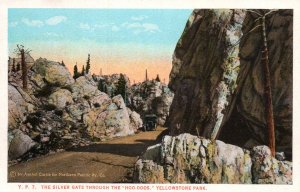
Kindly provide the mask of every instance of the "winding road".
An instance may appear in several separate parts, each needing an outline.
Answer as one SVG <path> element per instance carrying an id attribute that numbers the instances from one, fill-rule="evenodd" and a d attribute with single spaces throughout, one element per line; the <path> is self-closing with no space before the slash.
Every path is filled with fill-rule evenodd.
<path id="1" fill-rule="evenodd" d="M 160 142 L 163 136 L 167 133 L 167 128 L 158 127 L 155 131 L 145 132 L 140 132 L 134 135 L 125 137 L 115 138 L 112 140 L 74 149 L 45 156 L 40 157 L 32 160 L 14 165 L 8 168 L 8 182 L 52 182 L 83 183 L 87 182 L 91 183 L 95 182 L 100 183 L 121 183 L 132 182 L 132 177 L 134 165 L 139 155 L 141 155 L 146 149 L 149 146 Z"/>

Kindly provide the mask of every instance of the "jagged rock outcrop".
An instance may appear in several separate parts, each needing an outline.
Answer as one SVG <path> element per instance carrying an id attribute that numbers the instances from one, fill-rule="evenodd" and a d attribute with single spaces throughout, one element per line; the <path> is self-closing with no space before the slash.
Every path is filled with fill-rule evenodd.
<path id="1" fill-rule="evenodd" d="M 157 124 L 164 126 L 166 122 L 169 115 L 169 109 L 173 99 L 174 94 L 170 90 L 165 84 L 155 80 L 145 81 L 144 82 L 135 84 L 130 87 L 128 91 L 129 105 L 130 108 L 136 111 L 143 116 L 147 114 L 155 114 L 157 117 Z"/>
<path id="2" fill-rule="evenodd" d="M 216 129 L 220 129 L 218 138 L 224 141 L 249 148 L 258 145 L 267 144 L 267 132 L 265 116 L 264 78 L 261 60 L 261 53 L 263 44 L 262 37 L 262 29 L 258 27 L 254 29 L 259 23 L 257 14 L 244 10 L 194 10 L 187 23 L 184 31 L 176 47 L 173 58 L 173 66 L 170 76 L 169 86 L 175 93 L 174 99 L 170 109 L 170 124 L 171 134 L 176 135 L 186 132 L 210 138 Z M 276 151 L 284 151 L 291 159 L 292 135 L 292 70 L 293 10 L 278 10 L 266 16 L 266 32 L 268 44 L 274 115 L 276 130 Z M 256 10 L 261 14 L 270 10 Z"/>
<path id="3" fill-rule="evenodd" d="M 134 176 L 134 182 L 143 183 L 211 183 L 248 184 L 252 183 L 261 184 L 292 184 L 292 163 L 288 161 L 279 161 L 271 156 L 269 148 L 265 146 L 259 146 L 255 147 L 250 151 L 233 145 L 227 144 L 219 140 L 213 141 L 188 134 L 182 134 L 175 137 L 169 136 L 164 137 L 162 143 L 149 147 L 145 153 L 138 159 L 135 165 Z"/>

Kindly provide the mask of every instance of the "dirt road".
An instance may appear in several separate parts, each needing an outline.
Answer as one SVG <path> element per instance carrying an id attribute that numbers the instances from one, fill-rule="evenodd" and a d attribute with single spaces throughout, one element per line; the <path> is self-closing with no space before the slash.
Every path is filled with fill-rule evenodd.
<path id="1" fill-rule="evenodd" d="M 8 181 L 11 182 L 95 182 L 104 183 L 127 182 L 131 182 L 134 164 L 138 156 L 142 154 L 148 146 L 152 145 L 161 141 L 162 136 L 168 131 L 164 128 L 158 127 L 156 131 L 147 132 L 143 132 L 130 136 L 118 138 L 105 142 L 58 153 L 41 157 L 30 161 L 11 166 L 8 169 Z"/>

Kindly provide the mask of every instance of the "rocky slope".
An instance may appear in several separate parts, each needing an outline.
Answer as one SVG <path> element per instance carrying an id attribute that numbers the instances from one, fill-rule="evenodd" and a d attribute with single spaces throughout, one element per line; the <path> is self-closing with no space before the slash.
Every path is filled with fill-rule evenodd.
<path id="1" fill-rule="evenodd" d="M 123 99 L 120 95 L 111 98 L 106 94 L 98 90 L 97 84 L 90 75 L 82 76 L 74 80 L 66 67 L 59 63 L 39 58 L 28 70 L 28 90 L 24 91 L 21 87 L 21 76 L 20 72 L 12 73 L 9 77 L 8 93 L 9 111 L 8 143 L 9 149 L 9 159 L 14 159 L 21 158 L 26 159 L 39 154 L 45 154 L 51 151 L 56 151 L 71 147 L 82 146 L 90 144 L 94 141 L 106 140 L 115 137 L 130 135 L 135 133 L 138 128 L 142 126 L 142 121 L 139 114 L 126 108 Z"/>
<path id="2" fill-rule="evenodd" d="M 205 183 L 249 184 L 292 184 L 292 171 L 293 167 L 291 162 L 287 161 L 280 161 L 272 157 L 270 150 L 267 146 L 256 146 L 250 151 L 233 145 L 227 144 L 219 140 L 213 141 L 188 134 L 182 134 L 175 137 L 167 136 L 164 137 L 162 143 L 149 147 L 145 153 L 139 158 L 135 165 L 134 178 L 134 182 L 141 183 Z"/>
<path id="3" fill-rule="evenodd" d="M 218 138 L 226 142 L 249 148 L 254 146 L 267 144 L 267 132 L 265 114 L 264 78 L 261 60 L 261 53 L 263 44 L 261 27 L 255 27 L 260 24 L 256 13 L 244 10 L 194 10 L 187 23 L 183 33 L 176 47 L 173 58 L 173 66 L 170 76 L 169 86 L 175 94 L 170 110 L 170 128 L 172 136 L 185 132 L 210 138 L 216 129 L 221 130 Z M 292 146 L 292 95 L 293 21 L 293 10 L 278 10 L 266 16 L 266 32 L 268 44 L 274 115 L 276 131 L 276 150 L 285 152 L 291 160 Z M 254 10 L 261 14 L 268 12 L 270 10 Z"/>

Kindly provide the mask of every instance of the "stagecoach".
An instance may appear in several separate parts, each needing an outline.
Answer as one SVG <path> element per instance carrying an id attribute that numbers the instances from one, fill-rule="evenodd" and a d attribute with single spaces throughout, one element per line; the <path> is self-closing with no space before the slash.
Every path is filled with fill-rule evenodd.
<path id="1" fill-rule="evenodd" d="M 156 129 L 157 125 L 157 116 L 154 114 L 148 114 L 144 116 L 144 121 L 143 130 L 146 131 L 152 131 Z"/>

